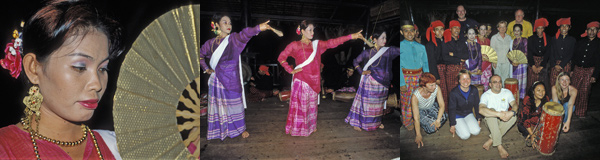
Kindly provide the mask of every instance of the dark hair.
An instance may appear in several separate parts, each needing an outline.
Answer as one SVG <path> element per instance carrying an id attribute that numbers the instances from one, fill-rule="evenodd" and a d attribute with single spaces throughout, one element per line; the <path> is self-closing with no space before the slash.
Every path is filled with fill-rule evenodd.
<path id="1" fill-rule="evenodd" d="M 536 111 L 535 108 L 538 106 L 535 106 L 535 88 L 540 85 L 544 86 L 545 87 L 544 83 L 540 81 L 535 81 L 537 82 L 534 82 L 529 90 L 528 92 L 527 90 L 527 96 L 529 97 L 529 101 L 526 101 L 525 104 L 527 106 L 523 106 L 526 107 L 534 106 L 532 107 L 535 109 L 529 109 L 530 113 L 532 113 Z M 548 95 L 544 95 L 546 96 L 542 97 L 540 105 L 541 104 L 545 104 L 548 100 Z M 520 107 L 519 110 L 521 110 L 522 107 Z"/>
<path id="2" fill-rule="evenodd" d="M 473 29 L 475 33 L 476 37 L 479 33 L 478 28 L 474 27 L 470 27 L 467 29 L 467 33 L 468 35 L 468 30 Z M 487 29 L 487 28 L 486 27 L 486 29 Z"/>
<path id="3" fill-rule="evenodd" d="M 522 30 L 520 31 L 523 31 L 523 26 L 520 24 L 515 24 L 513 27 L 513 32 L 515 28 L 518 27 Z"/>
<path id="4" fill-rule="evenodd" d="M 373 39 L 377 39 L 385 32 L 386 32 L 383 28 L 379 27 L 375 28 L 373 33 L 372 34 Z"/>
<path id="5" fill-rule="evenodd" d="M 301 30 L 305 30 L 308 26 L 312 24 L 314 27 L 314 23 L 312 21 L 304 20 L 299 24 Z"/>
<path id="6" fill-rule="evenodd" d="M 536 98 L 534 98 L 535 96 L 535 88 L 540 85 L 544 86 L 545 87 L 544 83 L 540 81 L 537 81 L 533 83 L 529 90 L 528 92 L 527 90 L 527 95 L 534 99 Z"/>
<path id="7" fill-rule="evenodd" d="M 492 78 L 495 77 L 500 77 L 500 81 L 501 79 L 500 83 L 502 83 L 502 77 L 497 74 L 492 74 L 494 75 L 490 76 L 489 80 L 487 81 L 491 83 Z"/>
<path id="8" fill-rule="evenodd" d="M 231 17 L 227 14 L 223 13 L 215 13 L 212 18 L 211 21 L 216 23 L 220 22 L 220 20 L 224 17 Z"/>
<path id="9" fill-rule="evenodd" d="M 90 32 L 97 31 L 106 35 L 108 39 L 109 49 L 109 59 L 113 59 L 122 53 L 123 49 L 121 43 L 121 29 L 118 23 L 98 12 L 98 10 L 87 3 L 78 1 L 62 1 L 58 2 L 50 2 L 31 17 L 25 24 L 23 31 L 23 47 L 24 53 L 32 53 L 36 55 L 36 60 L 40 62 L 45 62 L 52 52 L 53 52 L 63 45 L 69 38 L 77 36 L 84 36 Z"/>

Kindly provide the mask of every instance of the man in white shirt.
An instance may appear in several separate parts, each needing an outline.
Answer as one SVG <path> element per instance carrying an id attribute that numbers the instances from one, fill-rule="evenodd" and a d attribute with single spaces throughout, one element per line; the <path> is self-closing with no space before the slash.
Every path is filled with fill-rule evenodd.
<path id="1" fill-rule="evenodd" d="M 506 150 L 502 145 L 502 138 L 507 132 L 515 123 L 517 119 L 516 114 L 518 110 L 518 106 L 513 95 L 511 91 L 502 87 L 502 81 L 500 75 L 494 75 L 490 78 L 489 85 L 491 89 L 482 94 L 480 101 L 479 108 L 479 113 L 485 117 L 485 121 L 487 125 L 490 130 L 490 139 L 483 144 L 483 149 L 489 150 L 490 146 L 497 146 L 499 153 L 502 158 L 507 158 L 509 154 Z M 512 106 L 512 110 L 508 110 L 510 106 Z"/>

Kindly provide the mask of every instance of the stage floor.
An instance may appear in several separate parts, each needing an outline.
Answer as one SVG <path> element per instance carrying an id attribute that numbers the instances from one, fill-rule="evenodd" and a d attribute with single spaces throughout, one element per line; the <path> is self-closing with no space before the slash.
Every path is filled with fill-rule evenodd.
<path id="1" fill-rule="evenodd" d="M 240 136 L 232 139 L 228 138 L 223 141 L 219 140 L 206 140 L 206 117 L 201 118 L 201 159 L 371 159 L 391 159 L 400 156 L 400 132 L 401 122 L 397 115 L 389 114 L 383 117 L 384 129 L 373 131 L 356 131 L 348 124 L 344 122 L 352 103 L 332 101 L 330 96 L 326 99 L 321 99 L 321 103 L 318 109 L 317 131 L 307 137 L 293 137 L 284 133 L 289 106 L 287 102 L 281 102 L 275 97 L 269 98 L 262 102 L 248 103 L 246 114 L 247 131 L 251 134 L 246 140 Z"/>

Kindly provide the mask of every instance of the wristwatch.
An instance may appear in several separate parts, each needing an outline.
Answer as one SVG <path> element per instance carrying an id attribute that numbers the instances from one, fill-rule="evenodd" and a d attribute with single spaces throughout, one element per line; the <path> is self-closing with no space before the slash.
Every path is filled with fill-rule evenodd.
<path id="1" fill-rule="evenodd" d="M 513 116 L 516 116 L 517 113 L 513 110 L 510 111 L 513 112 Z"/>

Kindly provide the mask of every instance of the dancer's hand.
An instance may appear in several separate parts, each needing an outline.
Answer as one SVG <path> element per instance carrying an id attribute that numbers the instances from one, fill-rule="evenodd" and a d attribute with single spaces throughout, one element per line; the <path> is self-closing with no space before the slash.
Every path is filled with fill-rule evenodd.
<path id="1" fill-rule="evenodd" d="M 401 86 L 400 89 L 401 92 L 407 92 L 408 90 L 406 86 Z"/>
<path id="2" fill-rule="evenodd" d="M 362 75 L 366 75 L 371 74 L 371 71 L 369 70 L 365 70 L 367 71 L 363 71 L 362 74 Z"/>
<path id="3" fill-rule="evenodd" d="M 302 68 L 298 68 L 300 69 L 296 69 L 291 72 L 291 74 L 294 74 L 299 72 L 302 71 Z"/>
<path id="4" fill-rule="evenodd" d="M 271 20 L 267 20 L 267 21 L 260 24 L 259 27 L 261 31 L 264 31 L 268 29 L 272 29 L 270 25 L 268 24 L 270 21 Z"/>
<path id="5" fill-rule="evenodd" d="M 210 69 L 209 69 L 205 71 L 205 73 L 210 75 L 210 74 L 214 73 L 214 70 Z"/>
<path id="6" fill-rule="evenodd" d="M 362 34 L 362 30 L 359 30 L 361 31 L 351 34 L 352 39 L 360 39 L 364 41 L 366 41 L 363 35 Z"/>
<path id="7" fill-rule="evenodd" d="M 434 126 L 436 131 L 437 130 L 440 128 L 441 124 L 441 120 L 439 119 L 437 119 L 437 120 L 433 122 L 430 126 Z"/>

